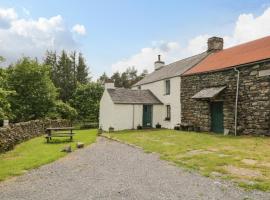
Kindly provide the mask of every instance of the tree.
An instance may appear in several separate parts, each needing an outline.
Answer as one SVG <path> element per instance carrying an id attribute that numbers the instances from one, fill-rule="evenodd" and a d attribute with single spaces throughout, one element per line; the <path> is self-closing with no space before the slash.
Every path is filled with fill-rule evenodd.
<path id="1" fill-rule="evenodd" d="M 85 84 L 89 82 L 89 77 L 88 68 L 85 62 L 85 60 L 82 54 L 80 53 L 78 54 L 74 51 L 72 52 L 68 55 L 66 51 L 63 50 L 60 55 L 61 56 L 57 56 L 56 52 L 51 51 L 47 51 L 46 54 L 44 61 L 44 65 L 45 64 L 51 67 L 51 78 L 55 86 L 59 89 L 60 95 L 60 99 L 64 101 L 64 102 L 68 102 L 71 98 L 77 86 L 77 82 L 83 84 Z"/>
<path id="2" fill-rule="evenodd" d="M 12 90 L 17 92 L 9 97 L 11 105 L 11 108 L 15 116 L 14 121 L 24 121 L 34 119 L 42 118 L 46 116 L 49 111 L 54 105 L 56 98 L 57 94 L 56 89 L 53 83 L 50 78 L 50 70 L 47 65 L 39 64 L 36 60 L 32 60 L 29 58 L 24 58 L 20 60 L 15 64 L 9 67 L 8 71 L 7 79 L 8 87 Z"/>
<path id="3" fill-rule="evenodd" d="M 142 79 L 148 74 L 147 70 L 143 70 L 143 71 L 139 76 L 137 70 L 133 67 L 129 67 L 122 73 L 116 72 L 109 78 L 104 72 L 103 74 L 98 80 L 98 82 L 104 84 L 105 81 L 109 79 L 112 79 L 114 82 L 116 87 L 119 87 L 130 88 L 136 83 Z"/>
<path id="4" fill-rule="evenodd" d="M 115 72 L 111 77 L 112 80 L 114 81 L 115 87 L 122 87 L 123 86 L 122 83 L 121 76 L 119 72 Z"/>
<path id="5" fill-rule="evenodd" d="M 97 81 L 98 83 L 103 84 L 108 80 L 110 79 L 105 72 L 99 77 L 99 79 Z"/>
<path id="6" fill-rule="evenodd" d="M 77 81 L 82 84 L 84 84 L 88 83 L 89 80 L 88 75 L 88 68 L 86 64 L 85 63 L 85 59 L 84 59 L 82 54 L 80 52 L 79 54 L 78 60 L 77 73 Z"/>
<path id="7" fill-rule="evenodd" d="M 70 103 L 77 110 L 79 119 L 88 120 L 98 122 L 99 112 L 99 103 L 102 96 L 103 92 L 104 89 L 100 83 L 96 83 L 92 82 L 87 84 L 82 85 L 82 84 L 78 86 L 76 90 Z"/>
<path id="8" fill-rule="evenodd" d="M 74 71 L 72 63 L 72 61 L 64 50 L 63 50 L 59 58 L 57 63 L 58 73 L 57 82 L 56 80 L 55 85 L 60 91 L 60 99 L 65 102 L 66 102 L 71 99 L 72 96 L 76 88 L 76 83 Z"/>
<path id="9" fill-rule="evenodd" d="M 8 100 L 9 95 L 13 92 L 6 89 L 6 73 L 4 69 L 0 68 L 0 120 L 7 119 L 11 118 L 12 116 L 11 108 L 10 104 Z"/>
<path id="10" fill-rule="evenodd" d="M 55 51 L 46 51 L 45 59 L 44 60 L 44 64 L 50 67 L 51 71 L 50 76 L 55 85 L 56 85 L 60 84 L 58 82 L 59 71 L 57 63 L 57 56 Z"/>
<path id="11" fill-rule="evenodd" d="M 139 75 L 134 83 L 134 84 L 143 79 L 148 73 L 149 72 L 145 69 L 146 70 L 142 70 L 144 71 Z"/>

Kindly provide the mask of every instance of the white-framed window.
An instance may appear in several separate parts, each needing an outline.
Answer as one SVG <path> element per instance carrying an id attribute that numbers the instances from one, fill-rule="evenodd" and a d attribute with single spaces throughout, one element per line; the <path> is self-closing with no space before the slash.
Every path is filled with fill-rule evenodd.
<path id="1" fill-rule="evenodd" d="M 165 95 L 170 95 L 170 80 L 165 80 Z"/>

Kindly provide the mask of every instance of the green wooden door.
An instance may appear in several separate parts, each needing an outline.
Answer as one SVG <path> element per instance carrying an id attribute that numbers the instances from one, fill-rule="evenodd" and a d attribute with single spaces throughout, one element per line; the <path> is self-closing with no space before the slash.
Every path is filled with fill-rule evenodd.
<path id="1" fill-rule="evenodd" d="M 222 133 L 224 132 L 223 117 L 223 102 L 212 102 L 211 105 L 211 131 L 218 133 Z"/>
<path id="2" fill-rule="evenodd" d="M 143 127 L 152 127 L 152 105 L 143 105 Z"/>

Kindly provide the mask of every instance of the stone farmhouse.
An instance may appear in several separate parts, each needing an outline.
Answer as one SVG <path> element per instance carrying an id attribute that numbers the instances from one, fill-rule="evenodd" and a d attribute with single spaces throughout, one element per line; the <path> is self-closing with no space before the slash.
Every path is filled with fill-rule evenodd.
<path id="1" fill-rule="evenodd" d="M 105 90 L 100 103 L 100 127 L 107 132 L 111 127 L 115 130 L 135 129 L 139 126 L 146 127 L 154 127 L 158 124 L 165 128 L 173 129 L 181 124 L 187 125 L 198 130 L 222 133 L 249 134 L 269 134 L 270 124 L 270 37 L 264 38 L 233 47 L 227 49 L 223 49 L 223 38 L 213 37 L 208 39 L 208 49 L 202 53 L 167 65 L 159 58 L 154 64 L 155 70 L 140 81 L 134 85 L 132 89 L 115 88 L 113 82 L 109 82 L 105 83 Z"/>
<path id="2" fill-rule="evenodd" d="M 182 121 L 192 124 L 204 131 L 211 131 L 221 133 L 247 134 L 270 135 L 270 37 L 266 37 L 260 39 L 236 46 L 223 50 L 223 40 L 220 38 L 213 38 L 216 42 L 217 47 L 214 52 L 210 54 L 203 60 L 195 66 L 184 73 L 181 78 L 181 93 Z"/>

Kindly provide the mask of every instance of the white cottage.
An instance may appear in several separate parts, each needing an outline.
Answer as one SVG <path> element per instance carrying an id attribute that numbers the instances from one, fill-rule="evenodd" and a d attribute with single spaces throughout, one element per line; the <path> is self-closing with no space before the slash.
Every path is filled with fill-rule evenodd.
<path id="1" fill-rule="evenodd" d="M 159 114 L 163 108 L 162 103 L 150 90 L 138 90 L 119 88 L 115 88 L 113 82 L 105 82 L 105 90 L 102 97 L 100 104 L 100 116 L 99 127 L 106 131 L 108 131 L 110 127 L 115 130 L 136 129 L 138 125 L 145 127 L 153 127 L 156 123 L 161 123 L 162 119 Z"/>
<path id="2" fill-rule="evenodd" d="M 161 60 L 159 55 L 158 60 L 154 64 L 155 70 L 133 86 L 132 89 L 115 89 L 113 83 L 106 83 L 105 89 L 100 106 L 100 125 L 105 131 L 112 127 L 116 130 L 131 129 L 135 129 L 139 125 L 147 127 L 154 127 L 158 123 L 165 128 L 173 129 L 177 124 L 181 123 L 181 75 L 185 72 L 199 63 L 218 47 L 219 43 L 215 37 L 208 39 L 208 47 L 207 51 L 197 55 L 183 59 L 167 65 Z"/>
<path id="3" fill-rule="evenodd" d="M 161 111 L 159 114 L 161 118 L 160 124 L 165 128 L 172 129 L 178 124 L 181 123 L 181 102 L 180 98 L 181 94 L 180 88 L 181 84 L 181 75 L 186 71 L 198 63 L 208 55 L 206 51 L 205 53 L 200 54 L 184 59 L 175 62 L 167 65 L 162 61 L 160 60 L 160 56 L 158 57 L 158 61 L 155 62 L 155 71 L 146 76 L 144 79 L 135 84 L 133 88 L 141 89 L 144 90 L 149 89 L 163 104 Z"/>

